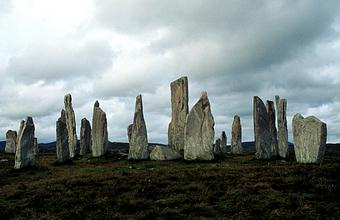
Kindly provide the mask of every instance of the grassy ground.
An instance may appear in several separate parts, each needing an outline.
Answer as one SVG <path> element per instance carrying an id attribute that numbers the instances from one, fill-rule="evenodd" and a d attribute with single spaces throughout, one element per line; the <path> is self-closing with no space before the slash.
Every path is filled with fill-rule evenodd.
<path id="1" fill-rule="evenodd" d="M 12 155 L 0 154 L 0 159 L 9 159 L 0 163 L 0 219 L 156 219 L 243 219 L 247 218 L 268 219 L 292 218 L 331 219 L 340 219 L 340 151 L 327 151 L 323 165 L 307 165 L 297 164 L 293 161 L 258 161 L 253 159 L 253 153 L 241 156 L 228 156 L 209 163 L 205 162 L 190 163 L 183 161 L 159 162 L 151 161 L 131 162 L 117 159 L 117 155 L 111 154 L 99 159 L 93 159 L 89 157 L 83 157 L 69 164 L 60 166 L 53 165 L 55 155 L 47 155 L 39 156 L 37 160 L 38 168 L 21 171 L 14 171 L 12 167 L 14 163 Z"/>

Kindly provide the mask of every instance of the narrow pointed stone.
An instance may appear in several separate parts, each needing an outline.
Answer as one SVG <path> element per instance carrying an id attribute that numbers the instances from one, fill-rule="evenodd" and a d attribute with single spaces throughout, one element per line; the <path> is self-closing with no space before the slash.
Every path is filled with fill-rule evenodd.
<path id="1" fill-rule="evenodd" d="M 211 112 L 210 103 L 206 92 L 202 92 L 200 99 L 197 102 L 190 111 L 187 117 L 185 131 L 184 160 L 210 160 L 214 159 L 213 149 L 214 139 L 214 126 L 215 124 L 213 116 Z"/>
<path id="2" fill-rule="evenodd" d="M 138 160 L 147 159 L 149 158 L 148 144 L 147 131 L 146 124 L 144 119 L 143 110 L 142 96 L 138 95 L 136 98 L 135 111 L 134 115 L 133 124 L 132 124 L 128 126 L 128 130 L 129 148 L 128 159 Z"/>
<path id="3" fill-rule="evenodd" d="M 267 112 L 268 112 L 269 128 L 271 143 L 271 156 L 274 157 L 279 156 L 278 142 L 277 137 L 276 120 L 276 115 L 275 111 L 274 102 L 268 100 L 266 104 Z"/>
<path id="4" fill-rule="evenodd" d="M 168 127 L 168 144 L 170 148 L 176 151 L 183 150 L 184 146 L 184 132 L 186 120 L 187 115 L 189 110 L 188 103 L 188 81 L 187 77 L 182 77 L 170 83 L 171 91 L 171 101 L 172 117 Z"/>
<path id="5" fill-rule="evenodd" d="M 26 120 L 22 120 L 20 126 L 20 130 L 18 136 L 16 150 L 15 159 L 15 163 L 14 168 L 16 169 L 20 169 L 29 166 L 35 166 L 34 142 L 34 138 L 35 128 L 32 117 L 27 117 Z"/>
<path id="6" fill-rule="evenodd" d="M 324 157 L 326 145 L 327 137 L 327 125 L 316 117 L 312 116 L 305 118 L 300 114 L 296 114 L 293 119 L 292 123 L 293 127 L 294 147 L 295 155 L 297 163 L 321 163 Z"/>
<path id="7" fill-rule="evenodd" d="M 254 95 L 253 104 L 253 109 L 254 131 L 254 135 L 255 139 L 256 151 L 255 157 L 258 159 L 270 159 L 271 155 L 271 140 L 270 135 L 269 122 L 268 113 L 265 106 L 263 102 L 259 97 L 255 96 Z"/>
<path id="8" fill-rule="evenodd" d="M 240 118 L 238 115 L 235 115 L 233 121 L 232 125 L 232 129 L 231 148 L 231 153 L 236 154 L 241 154 L 243 153 L 242 140 L 242 130 Z"/>
<path id="9" fill-rule="evenodd" d="M 56 121 L 56 147 L 57 161 L 61 163 L 63 163 L 68 160 L 70 159 L 69 149 L 68 134 L 66 122 L 65 110 L 63 110 L 62 109 L 60 118 Z"/>
<path id="10" fill-rule="evenodd" d="M 8 130 L 6 133 L 6 140 L 5 153 L 10 153 L 15 154 L 16 148 L 17 133 L 16 131 Z"/>
<path id="11" fill-rule="evenodd" d="M 108 141 L 107 122 L 106 113 L 99 107 L 99 103 L 97 100 L 94 105 L 92 123 L 92 156 L 94 157 L 98 157 L 102 156 L 107 152 L 108 146 Z"/>
<path id="12" fill-rule="evenodd" d="M 288 136 L 287 121 L 286 116 L 287 104 L 287 100 L 285 99 L 280 99 L 280 97 L 278 96 L 276 96 L 276 102 L 277 116 L 278 136 L 278 152 L 280 157 L 285 158 L 287 157 L 288 151 Z"/>
<path id="13" fill-rule="evenodd" d="M 72 105 L 72 99 L 71 94 L 66 94 L 64 98 L 65 111 L 66 123 L 68 134 L 68 141 L 70 158 L 74 158 L 79 152 L 79 148 L 78 150 L 77 145 L 76 124 L 75 115 Z"/>
<path id="14" fill-rule="evenodd" d="M 80 155 L 84 155 L 88 153 L 90 153 L 91 149 L 91 126 L 89 121 L 85 118 L 84 117 L 81 121 L 80 138 Z"/>

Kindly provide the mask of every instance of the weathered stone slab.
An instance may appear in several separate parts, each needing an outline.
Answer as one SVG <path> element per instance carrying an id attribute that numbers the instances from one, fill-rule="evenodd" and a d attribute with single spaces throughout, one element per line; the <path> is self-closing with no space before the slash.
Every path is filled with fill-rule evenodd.
<path id="1" fill-rule="evenodd" d="M 278 136 L 278 152 L 280 157 L 285 158 L 287 157 L 288 153 L 288 136 L 287 121 L 286 117 L 287 101 L 286 99 L 280 99 L 280 97 L 278 96 L 276 96 L 276 102 L 277 116 Z"/>
<path id="2" fill-rule="evenodd" d="M 182 157 L 182 155 L 178 152 L 168 147 L 160 146 L 155 146 L 151 152 L 150 155 L 150 159 L 153 160 L 158 160 L 162 161 L 167 160 L 174 160 L 181 159 Z"/>
<path id="3" fill-rule="evenodd" d="M 215 124 L 213 116 L 211 112 L 210 103 L 206 92 L 202 92 L 201 96 L 197 103 L 193 107 L 190 111 L 187 117 L 185 131 L 184 160 L 210 160 L 214 159 L 213 149 L 214 139 L 214 124 Z"/>
<path id="4" fill-rule="evenodd" d="M 327 125 L 316 117 L 312 116 L 305 118 L 300 114 L 296 114 L 293 119 L 293 126 L 294 146 L 295 156 L 298 163 L 318 163 L 322 162 L 324 155 L 326 146 L 327 136 Z"/>
<path id="5" fill-rule="evenodd" d="M 6 133 L 6 140 L 5 153 L 14 153 L 15 155 L 16 147 L 17 133 L 16 131 L 8 130 Z"/>
<path id="6" fill-rule="evenodd" d="M 26 120 L 22 120 L 20 126 L 17 142 L 15 158 L 15 163 L 14 168 L 16 169 L 20 169 L 29 166 L 35 166 L 34 142 L 34 138 L 35 128 L 32 117 L 27 117 Z"/>
<path id="7" fill-rule="evenodd" d="M 253 103 L 254 131 L 255 142 L 256 148 L 256 152 L 255 157 L 258 159 L 270 159 L 271 155 L 271 142 L 269 124 L 269 120 L 267 111 L 265 106 L 263 102 L 259 97 L 255 96 L 254 97 Z"/>
<path id="8" fill-rule="evenodd" d="M 77 149 L 77 144 L 76 125 L 75 114 L 72 105 L 72 99 L 71 94 L 66 94 L 64 98 L 65 111 L 66 123 L 68 133 L 68 137 L 69 149 L 70 158 L 74 158 L 78 153 L 79 155 L 79 149 Z"/>
<path id="9" fill-rule="evenodd" d="M 269 129 L 271 142 L 271 157 L 275 157 L 279 155 L 278 142 L 277 138 L 276 119 L 276 115 L 274 103 L 275 102 L 267 100 L 266 106 L 268 114 L 269 125 Z"/>
<path id="10" fill-rule="evenodd" d="M 133 124 L 129 125 L 128 129 L 129 149 L 128 159 L 137 160 L 148 159 L 149 157 L 148 144 L 147 131 L 146 124 L 144 118 L 143 111 L 142 96 L 138 95 L 136 98 L 135 111 L 134 115 Z"/>
<path id="11" fill-rule="evenodd" d="M 84 117 L 81 121 L 80 138 L 80 155 L 84 155 L 88 153 L 90 153 L 91 149 L 91 126 L 89 121 L 85 118 Z"/>
<path id="12" fill-rule="evenodd" d="M 92 126 L 92 156 L 94 157 L 98 157 L 102 156 L 107 152 L 108 146 L 108 141 L 107 122 L 106 113 L 99 107 L 99 103 L 97 100 L 94 105 L 93 113 Z"/>
<path id="13" fill-rule="evenodd" d="M 232 134 L 231 145 L 231 153 L 236 154 L 241 154 L 243 153 L 242 140 L 242 130 L 240 118 L 238 115 L 235 115 L 233 120 L 232 127 Z"/>
<path id="14" fill-rule="evenodd" d="M 66 161 L 70 159 L 69 149 L 68 134 L 66 122 L 65 110 L 63 110 L 62 109 L 60 118 L 56 121 L 56 145 L 57 161 L 61 163 L 63 163 Z"/>
<path id="15" fill-rule="evenodd" d="M 189 110 L 188 103 L 188 81 L 187 77 L 181 77 L 171 83 L 170 88 L 171 86 L 171 102 L 172 116 L 171 121 L 168 128 L 168 137 L 169 147 L 177 151 L 183 150 L 184 146 L 184 132 L 186 120 L 187 115 Z"/>

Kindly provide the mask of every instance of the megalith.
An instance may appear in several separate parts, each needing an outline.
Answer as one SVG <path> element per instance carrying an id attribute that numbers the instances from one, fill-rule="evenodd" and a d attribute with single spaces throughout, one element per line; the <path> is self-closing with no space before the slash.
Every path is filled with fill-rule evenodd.
<path id="1" fill-rule="evenodd" d="M 107 152 L 108 146 L 108 139 L 107 122 L 106 113 L 99 107 L 99 103 L 97 100 L 94 105 L 93 111 L 92 126 L 92 156 L 94 157 L 98 157 L 102 156 Z"/>
<path id="2" fill-rule="evenodd" d="M 171 91 L 171 103 L 172 117 L 168 127 L 168 142 L 169 147 L 176 151 L 183 150 L 184 146 L 184 132 L 186 120 L 187 115 L 189 110 L 188 103 L 188 81 L 187 77 L 182 77 L 170 83 Z"/>
<path id="3" fill-rule="evenodd" d="M 147 131 L 146 124 L 144 119 L 143 110 L 142 96 L 139 95 L 136 97 L 135 110 L 133 121 L 133 124 L 128 125 L 128 132 L 129 148 L 128 159 L 137 160 L 148 159 L 149 157 L 148 144 Z"/>
<path id="4" fill-rule="evenodd" d="M 296 160 L 299 163 L 318 163 L 322 162 L 324 155 L 326 146 L 327 136 L 327 125 L 314 116 L 310 116 L 305 118 L 300 114 L 296 114 L 293 119 L 292 123 L 293 127 L 294 148 Z"/>
<path id="5" fill-rule="evenodd" d="M 211 110 L 210 104 L 207 93 L 203 91 L 200 98 L 190 111 L 187 117 L 185 129 L 184 155 L 184 160 L 210 160 L 214 159 L 213 149 L 214 141 L 214 127 L 215 123 Z"/>

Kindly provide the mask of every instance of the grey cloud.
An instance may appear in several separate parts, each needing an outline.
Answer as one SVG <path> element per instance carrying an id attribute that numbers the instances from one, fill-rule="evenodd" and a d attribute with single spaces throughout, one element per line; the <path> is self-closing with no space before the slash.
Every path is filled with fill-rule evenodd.
<path id="1" fill-rule="evenodd" d="M 104 41 L 91 41 L 77 46 L 77 43 L 63 45 L 63 42 L 51 43 L 47 44 L 43 43 L 32 45 L 20 55 L 11 57 L 8 67 L 8 72 L 17 82 L 32 83 L 38 80 L 43 80 L 48 83 L 51 81 L 60 80 L 65 80 L 75 78 L 83 78 L 93 77 L 112 65 L 113 52 L 108 42 Z"/>

